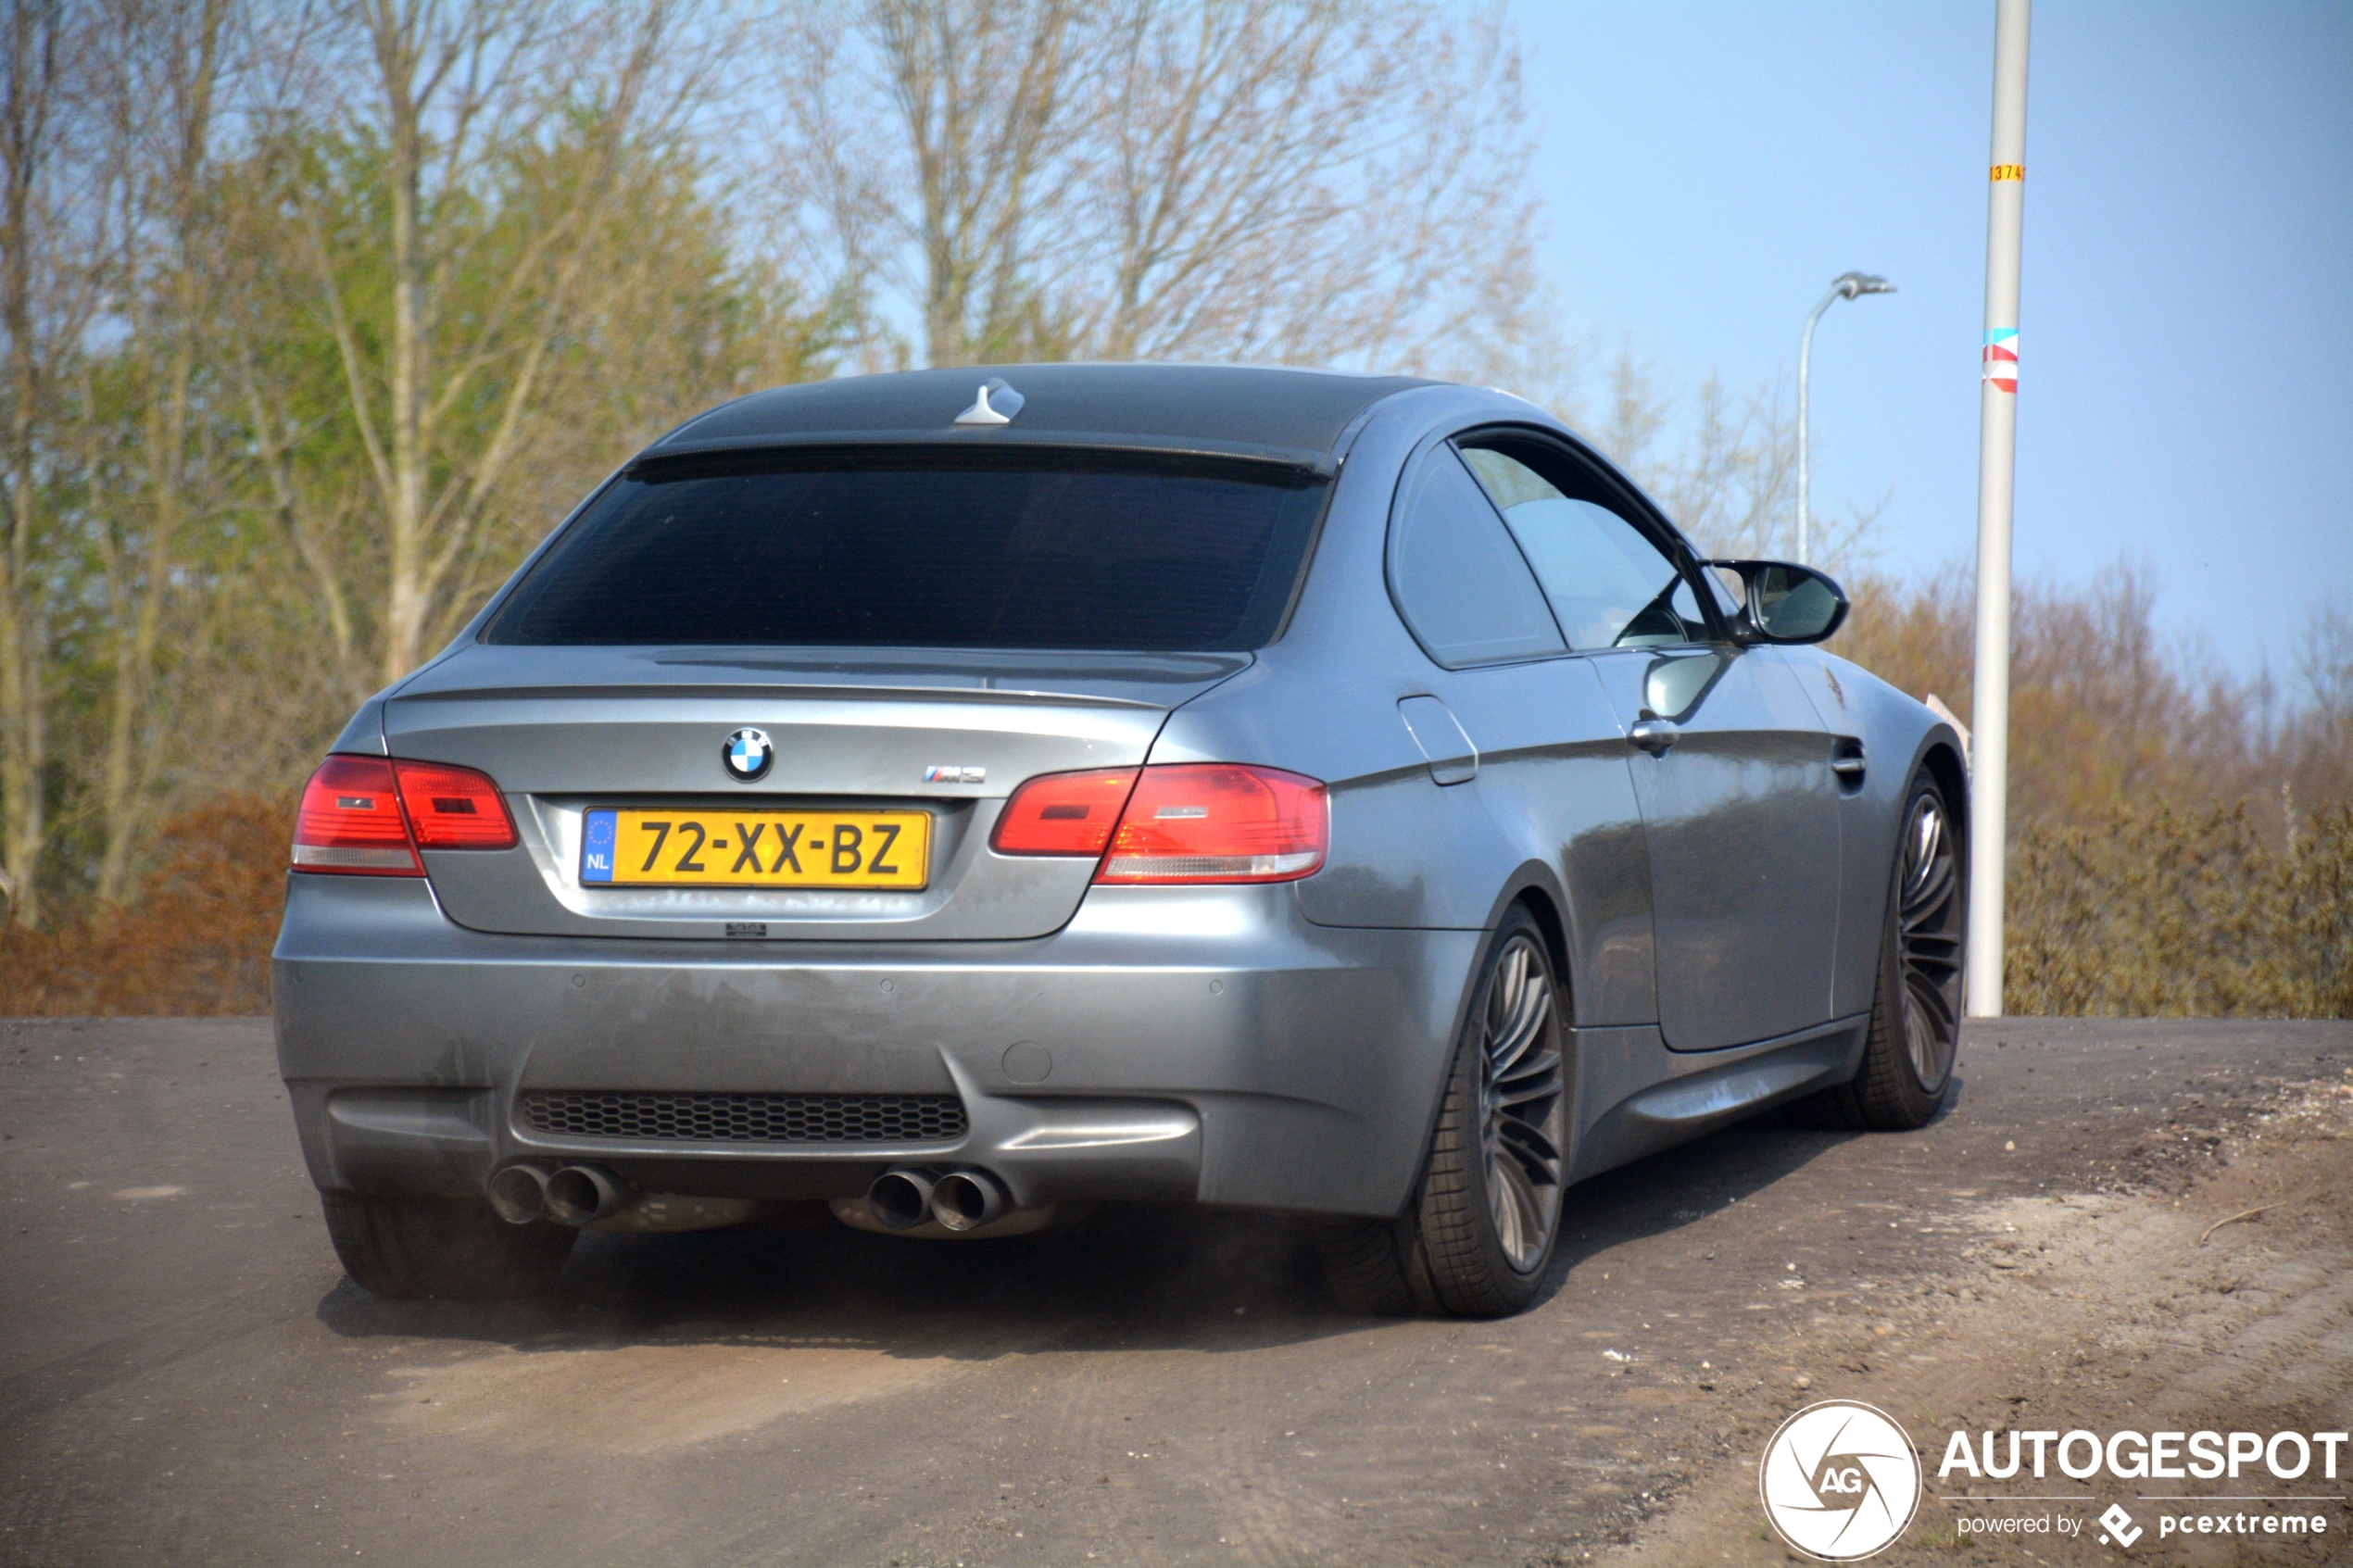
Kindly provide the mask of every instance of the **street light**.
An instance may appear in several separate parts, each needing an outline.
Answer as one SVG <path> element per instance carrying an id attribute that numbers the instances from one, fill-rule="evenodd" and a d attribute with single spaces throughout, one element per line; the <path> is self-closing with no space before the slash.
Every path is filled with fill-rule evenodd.
<path id="1" fill-rule="evenodd" d="M 1808 381 L 1811 341 L 1818 320 L 1835 300 L 1867 295 L 1894 293 L 1896 287 L 1881 276 L 1849 271 L 1840 276 L 1806 318 L 1802 338 L 1798 370 L 1797 431 L 1798 459 L 1797 481 L 1797 553 L 1799 564 L 1809 564 L 1809 509 Z"/>

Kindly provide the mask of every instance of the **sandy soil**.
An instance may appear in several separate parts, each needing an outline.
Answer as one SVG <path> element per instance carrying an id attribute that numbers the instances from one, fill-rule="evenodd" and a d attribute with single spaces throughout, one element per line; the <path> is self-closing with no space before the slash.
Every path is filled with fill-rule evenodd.
<path id="1" fill-rule="evenodd" d="M 2148 1135 L 2108 1188 L 1990 1201 L 1963 1218 L 1973 1234 L 1944 1277 L 1915 1282 L 1898 1300 L 1843 1294 L 1790 1332 L 1778 1368 L 1719 1383 L 1718 1452 L 1739 1459 L 1642 1523 L 1629 1543 L 1535 1558 L 1646 1568 L 1699 1563 L 1765 1564 L 1805 1560 L 1764 1528 L 1756 1488 L 1757 1452 L 1798 1397 L 1816 1391 L 1872 1403 L 1895 1417 L 1913 1436 L 1927 1474 L 1926 1494 L 1912 1527 L 1876 1563 L 2118 1562 L 2120 1553 L 2090 1524 L 2070 1542 L 2053 1534 L 1994 1539 L 1962 1532 L 1961 1518 L 2057 1512 L 2087 1521 L 2120 1501 L 2145 1531 L 2128 1554 L 2132 1560 L 2197 1564 L 2353 1562 L 2353 1507 L 2325 1502 L 2331 1531 L 2317 1538 L 2159 1537 L 2148 1494 L 2278 1493 L 2344 1497 L 2353 1482 L 2321 1478 L 2256 1484 L 1981 1480 L 1935 1474 L 1952 1430 L 2345 1430 L 2353 1409 L 2353 1072 L 2341 1084 L 2301 1086 L 2210 1124 L 2174 1123 Z M 2082 1502 L 2022 1505 L 1983 1499 L 2024 1493 L 2075 1493 Z M 2308 1512 L 2296 1503 L 2215 1504 L 2211 1512 Z"/>

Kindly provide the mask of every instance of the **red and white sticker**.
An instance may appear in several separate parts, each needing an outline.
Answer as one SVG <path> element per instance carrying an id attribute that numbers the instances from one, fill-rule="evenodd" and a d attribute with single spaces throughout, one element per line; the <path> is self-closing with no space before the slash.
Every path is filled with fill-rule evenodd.
<path id="1" fill-rule="evenodd" d="M 1996 390 L 2015 395 L 2017 392 L 2019 369 L 2018 332 L 2016 328 L 1987 329 L 1982 354 L 1982 380 L 1993 385 Z"/>

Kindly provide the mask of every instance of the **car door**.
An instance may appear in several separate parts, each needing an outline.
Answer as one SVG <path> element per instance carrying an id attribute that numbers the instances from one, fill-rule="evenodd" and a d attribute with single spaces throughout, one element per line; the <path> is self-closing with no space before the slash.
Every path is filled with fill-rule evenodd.
<path id="1" fill-rule="evenodd" d="M 1466 441 L 1464 453 L 1528 558 L 1572 649 L 1592 668 L 1632 750 L 1629 760 L 1647 840 L 1659 1025 L 1670 1048 L 1700 1051 L 1764 1039 L 1830 1020 L 1840 885 L 1840 798 L 1829 735 L 1779 649 L 1733 645 L 1679 540 L 1572 452 L 1530 436 Z"/>
<path id="2" fill-rule="evenodd" d="M 1491 919 L 1500 881 L 1532 859 L 1552 867 L 1572 907 L 1567 912 L 1576 1022 L 1583 1024 L 1643 1022 L 1655 1011 L 1647 871 L 1622 732 L 1599 685 L 1568 651 L 1544 597 L 1499 514 L 1452 444 L 1429 443 L 1406 468 L 1392 517 L 1387 573 L 1396 608 L 1430 661 L 1398 704 L 1400 720 L 1427 760 L 1439 810 L 1419 808 L 1415 834 L 1422 852 L 1437 850 L 1436 881 L 1446 884 L 1441 919 L 1456 922 Z"/>

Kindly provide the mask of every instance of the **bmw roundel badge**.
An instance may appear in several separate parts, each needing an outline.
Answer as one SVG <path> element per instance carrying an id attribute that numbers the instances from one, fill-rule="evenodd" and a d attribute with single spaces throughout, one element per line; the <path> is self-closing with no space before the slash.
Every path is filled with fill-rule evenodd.
<path id="1" fill-rule="evenodd" d="M 764 776 L 774 761 L 774 747 L 769 736 L 760 729 L 748 727 L 734 732 L 727 739 L 723 748 L 723 757 L 729 773 L 739 782 L 754 782 Z"/>

